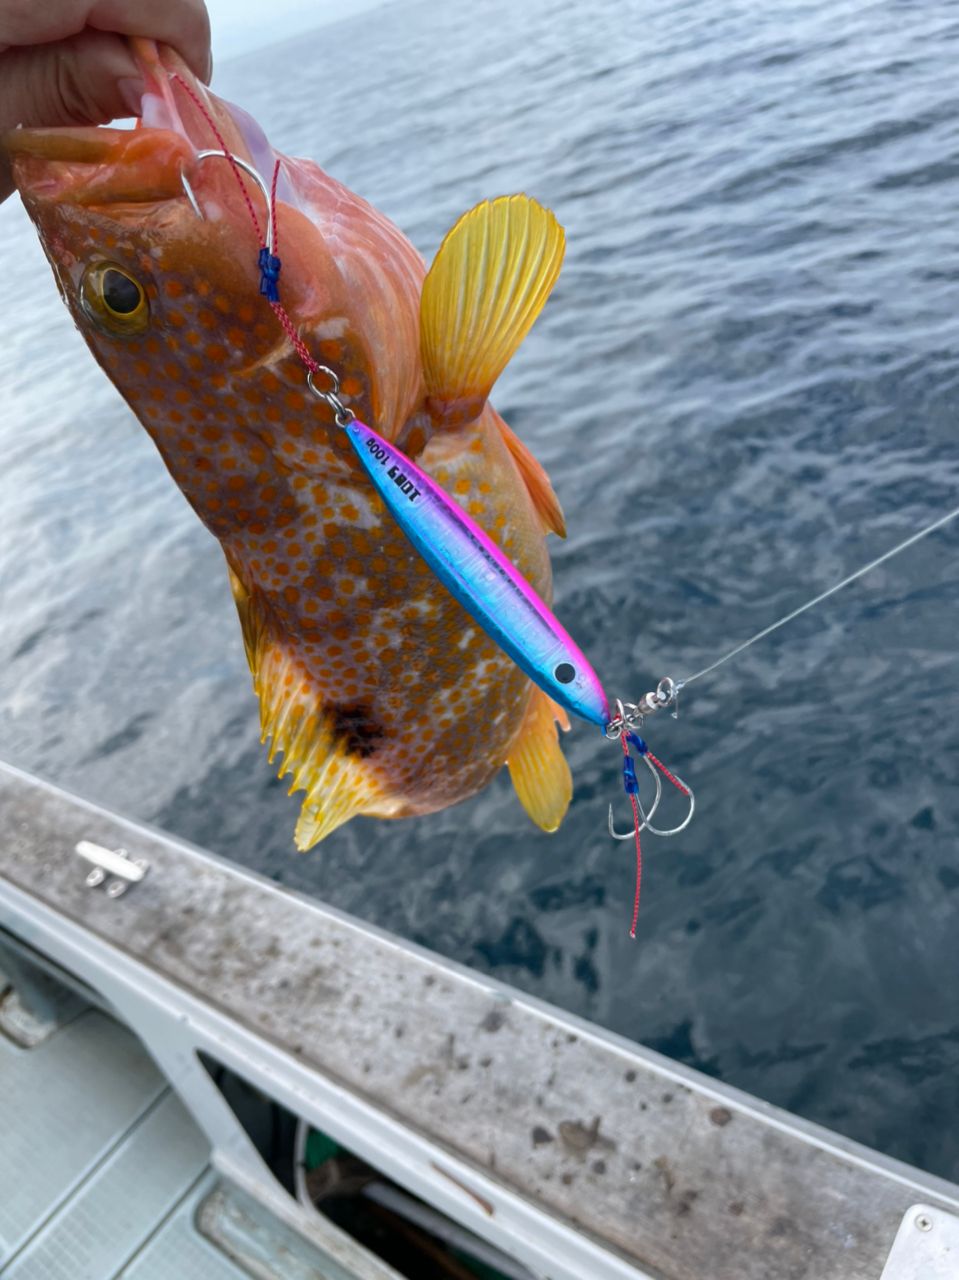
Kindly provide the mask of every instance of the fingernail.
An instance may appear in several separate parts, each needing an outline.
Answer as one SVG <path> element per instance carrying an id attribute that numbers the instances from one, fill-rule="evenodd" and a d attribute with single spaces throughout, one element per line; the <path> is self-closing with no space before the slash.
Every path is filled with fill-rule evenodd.
<path id="1" fill-rule="evenodd" d="M 131 115 L 138 117 L 142 114 L 142 100 L 145 90 L 145 85 L 142 77 L 124 77 L 117 80 L 117 90 L 121 100 L 128 109 Z"/>

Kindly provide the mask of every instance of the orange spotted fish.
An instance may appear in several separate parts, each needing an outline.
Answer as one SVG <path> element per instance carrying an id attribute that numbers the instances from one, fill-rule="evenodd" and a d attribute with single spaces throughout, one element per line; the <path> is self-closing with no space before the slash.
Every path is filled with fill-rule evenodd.
<path id="1" fill-rule="evenodd" d="M 358 813 L 392 819 L 432 812 L 474 795 L 507 763 L 519 798 L 533 821 L 548 831 L 558 828 L 571 798 L 571 777 L 557 739 L 567 717 L 491 640 L 431 572 L 391 517 L 327 408 L 310 393 L 292 341 L 261 296 L 254 217 L 265 225 L 268 212 L 258 188 L 221 160 L 201 162 L 200 152 L 218 147 L 211 122 L 232 153 L 264 174 L 273 174 L 275 155 L 252 119 L 203 88 L 173 51 L 135 41 L 147 88 L 138 129 L 79 128 L 18 130 L 4 140 L 24 204 L 35 224 L 62 294 L 91 351 L 149 432 L 179 488 L 223 548 L 261 714 L 262 734 L 294 789 L 306 792 L 294 837 L 304 851 Z M 487 401 L 490 389 L 534 322 L 560 270 L 564 237 L 553 216 L 525 196 L 479 205 L 447 236 L 430 270 L 394 224 L 309 161 L 280 157 L 275 205 L 284 305 L 310 355 L 338 372 L 342 401 L 455 498 L 545 601 L 552 596 L 545 533 L 564 534 L 562 511 L 542 468 Z"/>

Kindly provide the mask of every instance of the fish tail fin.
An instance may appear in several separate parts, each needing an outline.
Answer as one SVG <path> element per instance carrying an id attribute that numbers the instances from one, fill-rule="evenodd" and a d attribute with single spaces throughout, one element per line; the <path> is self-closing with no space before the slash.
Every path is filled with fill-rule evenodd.
<path id="1" fill-rule="evenodd" d="M 289 792 L 306 791 L 295 833 L 297 849 L 306 851 L 357 814 L 368 813 L 386 817 L 396 812 L 397 804 L 384 794 L 363 758 L 354 748 L 360 739 L 375 736 L 375 726 L 367 720 L 360 724 L 363 708 L 336 709 L 322 706 L 306 667 L 278 633 L 267 606 L 256 591 L 249 591 L 231 567 L 230 583 L 240 620 L 246 654 L 260 706 L 261 741 L 270 741 L 269 762 L 282 754 L 279 777 L 292 776 Z"/>
<path id="2" fill-rule="evenodd" d="M 546 301 L 559 274 L 565 247 L 564 231 L 552 213 L 527 195 L 515 195 L 482 202 L 461 217 L 447 234 L 424 281 L 420 311 L 421 352 L 429 411 L 434 418 L 451 425 L 471 421 L 479 414 L 495 382 L 524 339 Z"/>
<path id="3" fill-rule="evenodd" d="M 572 780 L 569 767 L 560 747 L 557 725 L 564 730 L 569 730 L 569 721 L 565 711 L 555 703 L 540 689 L 534 687 L 523 723 L 509 752 L 507 763 L 515 790 L 523 806 L 533 822 L 546 831 L 558 830 L 572 797 Z"/>

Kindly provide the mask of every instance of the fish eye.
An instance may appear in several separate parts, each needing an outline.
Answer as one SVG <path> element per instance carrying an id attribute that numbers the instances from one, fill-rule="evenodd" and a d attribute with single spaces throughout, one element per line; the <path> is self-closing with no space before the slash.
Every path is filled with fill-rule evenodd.
<path id="1" fill-rule="evenodd" d="M 569 684 L 574 680 L 576 673 L 574 666 L 567 662 L 562 662 L 555 667 L 554 674 L 556 680 L 563 684 Z"/>
<path id="2" fill-rule="evenodd" d="M 145 289 L 136 278 L 115 263 L 102 262 L 87 269 L 82 279 L 80 293 L 83 310 L 99 327 L 116 336 L 134 335 L 144 331 L 150 316 Z"/>
<path id="3" fill-rule="evenodd" d="M 145 303 L 145 295 L 143 289 L 135 279 L 114 268 L 107 268 L 102 275 L 102 283 L 103 301 L 108 310 L 117 315 L 129 316 Z"/>

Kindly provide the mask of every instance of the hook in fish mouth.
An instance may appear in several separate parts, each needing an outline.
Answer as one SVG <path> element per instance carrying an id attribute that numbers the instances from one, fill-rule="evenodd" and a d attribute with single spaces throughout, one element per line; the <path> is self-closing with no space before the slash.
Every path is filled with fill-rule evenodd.
<path id="1" fill-rule="evenodd" d="M 266 202 L 265 236 L 264 243 L 268 252 L 272 255 L 274 246 L 274 230 L 272 212 L 272 199 L 270 189 L 265 179 L 254 166 L 233 153 L 218 149 L 199 151 L 194 158 L 198 163 L 211 158 L 222 158 L 239 168 L 254 181 L 263 195 Z M 205 216 L 184 170 L 181 170 L 181 184 L 189 202 L 195 213 L 201 220 L 205 220 Z"/>

